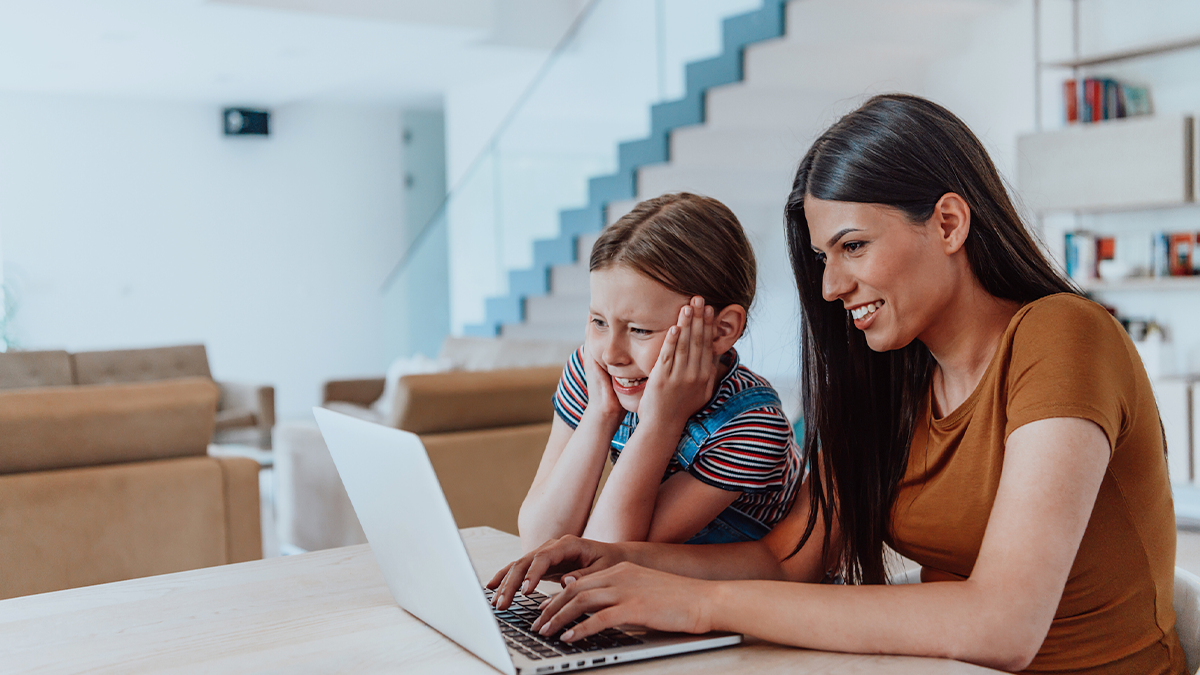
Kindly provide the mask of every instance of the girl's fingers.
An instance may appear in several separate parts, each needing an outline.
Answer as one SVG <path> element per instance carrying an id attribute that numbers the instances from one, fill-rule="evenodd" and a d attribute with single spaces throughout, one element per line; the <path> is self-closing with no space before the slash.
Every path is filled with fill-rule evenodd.
<path id="1" fill-rule="evenodd" d="M 486 585 L 486 588 L 493 590 L 497 588 L 513 565 L 515 563 L 509 563 L 509 564 L 500 569 Z"/>
<path id="2" fill-rule="evenodd" d="M 691 325 L 692 340 L 689 346 L 689 355 L 688 368 L 689 374 L 695 377 L 701 372 L 703 362 L 711 348 L 706 334 L 707 314 L 703 298 L 697 295 L 691 301 L 692 318 Z"/>
<path id="3" fill-rule="evenodd" d="M 675 355 L 673 371 L 677 372 L 681 369 L 688 367 L 689 354 L 693 352 L 692 346 L 694 318 L 695 313 L 693 305 L 689 304 L 682 309 L 683 316 L 679 326 L 679 336 L 675 351 Z"/>
<path id="4" fill-rule="evenodd" d="M 676 353 L 676 349 L 679 339 L 680 331 L 678 326 L 673 326 L 668 329 L 666 337 L 660 350 L 657 367 L 665 368 L 664 372 L 668 371 Z"/>

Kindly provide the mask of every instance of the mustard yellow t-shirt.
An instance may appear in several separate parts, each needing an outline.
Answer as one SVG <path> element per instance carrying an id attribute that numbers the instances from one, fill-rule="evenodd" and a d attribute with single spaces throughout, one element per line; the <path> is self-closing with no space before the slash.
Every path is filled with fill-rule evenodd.
<path id="1" fill-rule="evenodd" d="M 1088 419 L 1102 428 L 1112 448 L 1108 468 L 1049 632 L 1028 672 L 1183 674 L 1185 659 L 1174 627 L 1173 592 L 1176 543 L 1174 513 L 1159 415 L 1147 375 L 1130 339 L 1120 325 L 1101 306 L 1076 295 L 1059 293 L 1023 306 L 1011 321 L 986 372 L 975 391 L 961 406 L 940 420 L 931 416 L 928 393 L 916 425 L 906 474 L 899 486 L 892 513 L 893 548 L 923 566 L 923 580 L 965 579 L 972 573 L 1000 480 L 1006 440 L 1016 428 L 1041 419 L 1067 417 Z"/>

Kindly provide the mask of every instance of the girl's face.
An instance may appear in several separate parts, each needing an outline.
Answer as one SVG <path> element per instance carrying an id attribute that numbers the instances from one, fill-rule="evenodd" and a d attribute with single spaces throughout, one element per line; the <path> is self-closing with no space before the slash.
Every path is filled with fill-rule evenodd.
<path id="1" fill-rule="evenodd" d="M 636 413 L 650 373 L 659 355 L 669 328 L 676 324 L 681 308 L 689 302 L 690 296 L 679 294 L 627 266 L 616 265 L 590 273 L 590 311 L 586 356 L 594 359 L 612 376 L 613 388 L 623 408 Z"/>
<path id="2" fill-rule="evenodd" d="M 870 349 L 879 352 L 903 348 L 915 339 L 919 339 L 944 319 L 962 319 L 939 315 L 950 303 L 957 277 L 935 223 L 914 224 L 898 209 L 876 204 L 828 201 L 807 197 L 804 206 L 813 251 L 824 263 L 822 294 L 825 300 L 842 302 L 857 328 L 863 331 Z"/>

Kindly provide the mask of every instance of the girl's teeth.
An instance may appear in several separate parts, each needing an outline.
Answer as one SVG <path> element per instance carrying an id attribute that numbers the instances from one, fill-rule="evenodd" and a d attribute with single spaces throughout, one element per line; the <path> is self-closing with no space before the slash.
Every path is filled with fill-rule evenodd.
<path id="1" fill-rule="evenodd" d="M 871 314 L 882 306 L 882 301 L 877 301 L 877 302 L 858 308 L 851 310 L 852 317 L 856 320 L 862 319 Z"/>
<path id="2" fill-rule="evenodd" d="M 618 383 L 619 384 L 624 387 L 632 387 L 643 380 L 644 378 L 629 379 L 623 378 L 615 378 Z"/>

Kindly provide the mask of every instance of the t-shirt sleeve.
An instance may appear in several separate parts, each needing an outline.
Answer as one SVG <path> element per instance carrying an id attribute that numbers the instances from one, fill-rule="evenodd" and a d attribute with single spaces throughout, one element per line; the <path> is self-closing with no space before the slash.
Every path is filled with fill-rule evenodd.
<path id="1" fill-rule="evenodd" d="M 699 451 L 689 473 L 703 482 L 726 490 L 753 493 L 783 490 L 787 465 L 794 444 L 791 427 L 783 413 L 774 407 L 764 407 L 741 413 L 716 431 Z"/>
<path id="2" fill-rule="evenodd" d="M 572 355 L 564 367 L 553 401 L 554 408 L 559 417 L 573 429 L 577 427 L 582 418 L 588 399 L 586 383 L 586 376 L 582 360 L 584 356 L 584 349 L 581 345 Z"/>
<path id="3" fill-rule="evenodd" d="M 1130 399 L 1139 390 L 1134 379 L 1142 367 L 1123 328 L 1108 312 L 1098 305 L 1079 296 L 1064 295 L 1051 297 L 1031 308 L 1015 330 L 1012 340 L 1011 361 L 1008 368 L 1005 440 L 1016 429 L 1031 422 L 1056 417 L 1086 418 L 1101 427 L 1108 439 L 1111 453 L 1132 407 Z"/>

